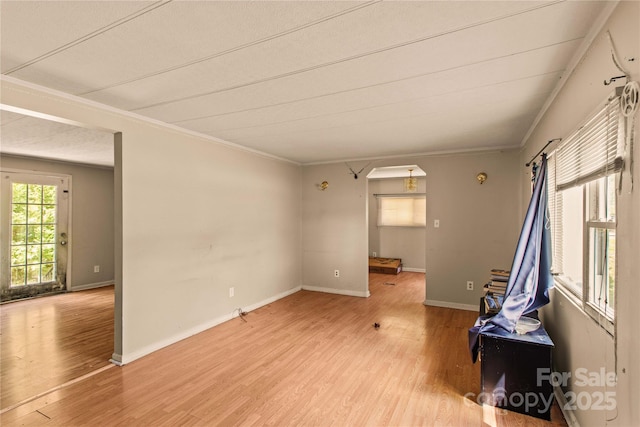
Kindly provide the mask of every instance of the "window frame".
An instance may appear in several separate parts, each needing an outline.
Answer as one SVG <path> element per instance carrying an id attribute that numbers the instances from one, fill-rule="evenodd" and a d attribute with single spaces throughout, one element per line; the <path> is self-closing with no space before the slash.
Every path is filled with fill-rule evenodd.
<path id="1" fill-rule="evenodd" d="M 617 295 L 618 277 L 617 255 L 619 246 L 617 235 L 617 213 L 618 194 L 615 184 L 624 169 L 623 154 L 624 150 L 623 145 L 625 128 L 619 109 L 619 93 L 616 89 L 587 119 L 583 124 L 563 142 L 549 156 L 551 163 L 548 193 L 550 197 L 549 205 L 552 234 L 553 253 L 552 272 L 557 289 L 611 335 L 615 335 L 615 310 Z M 589 126 L 598 117 L 602 117 L 603 112 L 608 116 L 601 143 L 607 146 L 606 163 L 599 169 L 576 175 L 574 180 L 562 180 L 558 168 L 563 166 L 557 152 L 567 148 L 580 152 L 579 138 L 582 132 L 592 135 Z M 582 242 L 580 269 L 582 273 L 581 283 L 571 280 L 569 276 L 564 275 L 565 235 L 563 231 L 566 209 L 562 193 L 573 188 L 581 188 L 582 194 L 581 227 Z M 613 230 L 615 238 L 613 249 L 613 300 L 611 305 L 608 301 L 603 305 L 590 296 L 597 288 L 602 289 L 602 284 L 598 287 L 592 274 L 596 266 L 593 260 L 598 248 L 609 248 L 610 239 L 609 230 Z M 614 217 L 594 218 L 591 211 L 593 201 L 604 204 L 606 213 L 610 203 L 613 203 Z M 607 242 L 602 246 L 597 246 L 592 235 L 597 230 L 605 230 Z M 588 152 L 594 148 L 594 138 L 587 140 L 585 148 Z M 609 253 L 605 252 L 604 259 L 607 265 L 598 268 L 609 268 Z M 606 292 L 609 297 L 610 275 L 606 275 Z M 601 198 L 598 194 L 600 182 L 605 183 Z M 617 126 L 615 134 L 610 133 L 612 126 Z M 613 184 L 613 192 L 606 191 Z"/>
<path id="2" fill-rule="evenodd" d="M 604 310 L 592 301 L 590 297 L 592 291 L 596 285 L 592 281 L 592 259 L 590 234 L 592 230 L 597 229 L 612 230 L 617 231 L 617 221 L 602 221 L 589 219 L 588 206 L 589 186 L 593 181 L 581 184 L 583 193 L 582 214 L 581 222 L 582 226 L 582 246 L 581 250 L 582 258 L 582 280 L 580 284 L 571 280 L 560 272 L 553 272 L 554 281 L 558 289 L 568 298 L 574 301 L 577 306 L 610 334 L 614 336 L 615 310 L 615 299 L 614 299 L 612 311 Z M 616 256 L 614 263 L 615 276 L 614 293 L 616 299 L 616 292 L 618 269 Z M 556 254 L 554 249 L 552 266 L 556 267 Z M 615 242 L 615 253 L 618 254 L 618 238 Z M 554 190 L 552 194 L 557 198 L 559 193 Z M 617 205 L 617 192 L 614 192 Z M 617 177 L 617 173 L 612 176 Z"/>
<path id="3" fill-rule="evenodd" d="M 584 264 L 584 276 L 583 301 L 585 311 L 610 333 L 613 334 L 615 318 L 615 288 L 618 274 L 617 261 L 617 255 L 614 260 L 615 263 L 614 268 L 615 273 L 614 286 L 614 302 L 610 312 L 600 307 L 592 301 L 591 296 L 592 291 L 597 286 L 592 281 L 592 274 L 594 266 L 591 265 L 593 257 L 591 246 L 591 232 L 599 229 L 604 230 L 608 233 L 609 229 L 617 233 L 617 217 L 611 220 L 592 219 L 590 209 L 590 201 L 593 197 L 589 193 L 593 188 L 594 184 L 601 179 L 606 182 L 609 178 L 613 177 L 613 183 L 614 187 L 618 177 L 617 173 L 600 179 L 589 182 L 584 184 L 585 189 L 584 230 L 583 244 L 585 253 L 583 258 Z M 606 183 L 604 188 L 605 200 L 607 204 L 609 195 L 608 188 L 609 183 Z M 615 204 L 617 213 L 617 191 L 614 190 Z M 617 254 L 618 250 L 617 239 L 615 241 L 614 254 Z"/>

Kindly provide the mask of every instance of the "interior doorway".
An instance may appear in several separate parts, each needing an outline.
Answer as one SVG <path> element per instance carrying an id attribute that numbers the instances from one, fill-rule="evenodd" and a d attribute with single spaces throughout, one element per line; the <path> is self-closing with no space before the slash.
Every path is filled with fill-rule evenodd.
<path id="1" fill-rule="evenodd" d="M 368 256 L 371 262 L 381 261 L 371 258 L 382 258 L 382 262 L 393 262 L 390 260 L 400 260 L 402 271 L 425 273 L 426 269 L 426 204 L 428 203 L 426 195 L 426 172 L 416 165 L 400 165 L 374 168 L 367 176 L 368 182 Z"/>
<path id="2" fill-rule="evenodd" d="M 33 397 L 49 390 L 40 388 L 60 386 L 51 382 L 73 380 L 69 375 L 82 375 L 110 364 L 113 354 L 120 352 L 122 336 L 120 315 L 122 266 L 121 236 L 122 198 L 120 174 L 122 134 L 116 132 L 2 104 L 0 108 L 3 139 L 0 153 L 2 160 L 2 290 L 27 292 L 28 296 L 40 296 L 39 288 L 53 288 L 55 295 L 2 304 L 2 348 L 13 351 L 13 355 L 2 354 L 2 410 L 8 401 L 13 406 L 30 393 Z M 37 371 L 26 370 L 18 361 L 28 359 L 29 365 L 51 367 L 53 354 L 67 355 L 56 359 L 58 376 L 53 377 L 53 370 Z M 45 372 L 46 381 L 37 380 L 37 372 Z M 38 343 L 15 347 L 17 342 Z M 61 319 L 62 307 L 70 315 Z M 28 347 L 31 356 L 19 353 Z M 25 389 L 23 385 L 29 383 L 36 388 Z M 10 378 L 20 378 L 20 382 L 11 382 Z M 34 381 L 22 381 L 26 375 Z M 91 340 L 83 337 L 85 332 L 91 336 Z M 30 338 L 29 333 L 41 334 Z"/>

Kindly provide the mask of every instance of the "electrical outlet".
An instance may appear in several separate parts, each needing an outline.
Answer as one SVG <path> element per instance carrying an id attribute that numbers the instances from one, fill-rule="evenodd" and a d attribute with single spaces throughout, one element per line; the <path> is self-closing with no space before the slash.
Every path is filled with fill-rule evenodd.
<path id="1" fill-rule="evenodd" d="M 375 257 L 377 257 L 377 253 L 376 252 L 372 252 L 372 256 Z"/>
<path id="2" fill-rule="evenodd" d="M 229 298 L 234 297 L 235 292 L 235 288 L 234 287 L 230 287 L 229 290 Z"/>
<path id="3" fill-rule="evenodd" d="M 98 265 L 94 265 L 94 273 L 99 273 L 100 271 L 100 266 Z"/>
<path id="4" fill-rule="evenodd" d="M 340 274 L 339 270 L 334 270 L 334 277 L 338 278 L 339 276 L 340 278 Z"/>
<path id="5" fill-rule="evenodd" d="M 467 289 L 468 291 L 472 291 L 474 288 L 474 282 L 472 281 L 467 281 Z"/>
<path id="6" fill-rule="evenodd" d="M 434 228 L 438 228 L 440 227 L 440 223 L 438 219 L 437 219 L 435 220 L 434 221 Z"/>

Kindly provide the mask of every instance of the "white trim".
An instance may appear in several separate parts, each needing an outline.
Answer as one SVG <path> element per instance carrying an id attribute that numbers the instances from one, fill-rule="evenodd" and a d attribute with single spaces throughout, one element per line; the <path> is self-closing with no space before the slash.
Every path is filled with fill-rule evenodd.
<path id="1" fill-rule="evenodd" d="M 56 178 L 71 178 L 71 175 L 54 172 L 34 170 L 0 167 L 0 173 L 12 173 L 27 174 L 41 176 Z M 4 153 L 1 155 L 6 156 Z"/>
<path id="2" fill-rule="evenodd" d="M 120 366 L 130 363 L 144 356 L 185 339 L 240 316 L 236 308 L 232 313 L 223 315 L 193 327 L 167 338 L 148 345 L 131 353 L 120 355 L 113 352 L 111 362 Z M 249 312 L 278 300 L 286 297 L 301 290 L 301 286 L 298 286 L 261 301 L 252 305 L 242 308 L 244 312 Z"/>
<path id="3" fill-rule="evenodd" d="M 113 364 L 117 366 L 123 366 L 122 359 L 122 355 L 116 353 L 112 353 L 112 356 L 110 360 L 109 361 Z"/>
<path id="4" fill-rule="evenodd" d="M 0 155 L 4 157 L 27 160 L 48 162 L 55 163 L 62 163 L 60 164 L 79 166 L 100 169 L 109 170 L 113 171 L 114 167 L 113 165 L 107 165 L 95 163 L 89 163 L 80 161 L 66 160 L 51 158 L 43 156 L 39 156 L 21 155 L 9 153 L 2 152 Z"/>
<path id="5" fill-rule="evenodd" d="M 618 5 L 620 0 L 612 0 L 606 3 L 606 4 L 580 45 L 578 49 L 568 63 L 565 71 L 545 102 L 519 145 L 524 148 L 528 140 L 566 83 L 582 61 L 586 55 L 594 41 L 604 27 L 613 12 Z"/>
<path id="6" fill-rule="evenodd" d="M 14 106 L 7 104 L 0 103 L 0 110 L 12 112 L 27 116 L 55 122 L 92 130 L 102 131 L 113 134 L 114 131 L 80 122 L 35 111 Z M 6 76 L 1 76 L 1 79 L 14 80 L 18 82 L 23 82 L 21 80 Z M 34 85 L 36 89 L 38 85 Z M 52 90 L 47 88 L 42 88 L 45 89 Z"/>
<path id="7" fill-rule="evenodd" d="M 103 287 L 110 286 L 115 284 L 115 280 L 111 280 L 107 281 L 93 283 L 90 283 L 82 285 L 73 286 L 70 290 L 72 292 L 80 291 L 98 288 Z"/>
<path id="8" fill-rule="evenodd" d="M 423 301 L 425 306 L 431 306 L 448 308 L 464 310 L 470 311 L 479 312 L 479 305 L 456 303 L 443 301 L 431 300 L 427 300 Z"/>
<path id="9" fill-rule="evenodd" d="M 376 161 L 380 160 L 404 158 L 425 157 L 446 156 L 460 154 L 471 154 L 499 152 L 507 150 L 515 150 L 521 147 L 518 145 L 506 145 L 508 146 L 490 147 L 484 147 L 469 149 L 441 150 L 441 151 L 424 152 L 372 157 L 354 158 L 343 160 L 331 160 L 315 162 L 301 163 L 302 166 L 309 166 L 333 164 L 348 162 L 367 161 Z"/>
<path id="10" fill-rule="evenodd" d="M 362 291 L 357 291 L 341 289 L 329 288 L 324 287 L 308 286 L 304 285 L 306 286 L 302 286 L 302 290 L 334 294 L 349 296 L 366 298 L 370 296 L 370 292 L 368 290 L 364 292 Z"/>
<path id="11" fill-rule="evenodd" d="M 300 163 L 264 152 L 237 144 L 205 134 L 184 128 L 155 119 L 97 102 L 56 90 L 5 75 L 0 75 L 0 82 L 4 82 L 34 90 L 88 107 L 105 111 L 157 126 L 180 133 L 200 138 L 241 151 L 247 152 L 264 157 L 293 164 L 300 166 Z M 22 110 L 26 112 L 30 110 L 22 109 L 6 104 L 0 104 L 0 109 L 13 109 L 13 111 Z M 88 124 L 77 124 L 80 126 L 87 128 Z M 36 112 L 31 112 L 30 115 L 41 114 Z M 76 122 L 67 120 L 71 124 Z M 59 120 L 65 120 L 67 119 L 57 118 Z M 97 127 L 92 127 L 95 129 L 101 129 Z"/>
<path id="12" fill-rule="evenodd" d="M 566 397 L 562 388 L 558 385 L 554 385 L 554 394 L 559 407 L 569 427 L 581 427 L 575 415 L 574 411 L 568 408 Z"/>
<path id="13" fill-rule="evenodd" d="M 550 290 L 553 292 L 558 292 L 573 305 L 576 309 L 582 311 L 584 314 L 584 310 L 582 308 L 582 300 L 569 289 L 558 277 L 554 277 L 554 286 Z"/>
<path id="14" fill-rule="evenodd" d="M 597 310 L 593 308 L 585 309 L 586 303 L 572 292 L 556 278 L 555 281 L 555 285 L 552 289 L 553 292 L 557 292 L 565 298 L 583 317 L 592 321 L 606 332 L 611 339 L 615 339 L 614 327 L 615 319 L 613 322 L 603 315 L 599 319 Z M 609 322 L 610 326 L 605 325 L 601 322 Z M 593 314 L 588 311 L 593 310 Z"/>
<path id="15" fill-rule="evenodd" d="M 73 186 L 73 176 L 69 174 L 68 179 L 67 196 L 68 194 L 67 203 L 68 203 L 67 210 L 67 244 L 66 289 L 72 289 L 73 287 L 73 234 L 73 193 L 74 195 Z"/>
<path id="16" fill-rule="evenodd" d="M 422 268 L 416 268 L 404 267 L 403 265 L 402 271 L 405 272 L 411 272 L 426 273 L 426 269 Z"/>

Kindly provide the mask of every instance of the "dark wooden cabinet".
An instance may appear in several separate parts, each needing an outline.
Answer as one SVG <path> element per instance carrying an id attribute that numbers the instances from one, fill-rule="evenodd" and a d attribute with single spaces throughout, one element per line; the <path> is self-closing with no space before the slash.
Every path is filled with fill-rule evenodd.
<path id="1" fill-rule="evenodd" d="M 552 355 L 553 343 L 542 326 L 537 330 L 521 335 L 514 333 L 510 333 L 498 327 L 493 331 L 480 333 L 481 387 L 483 403 L 540 418 L 550 421 L 550 412 L 553 401 L 553 389 L 549 378 L 552 368 Z"/>

